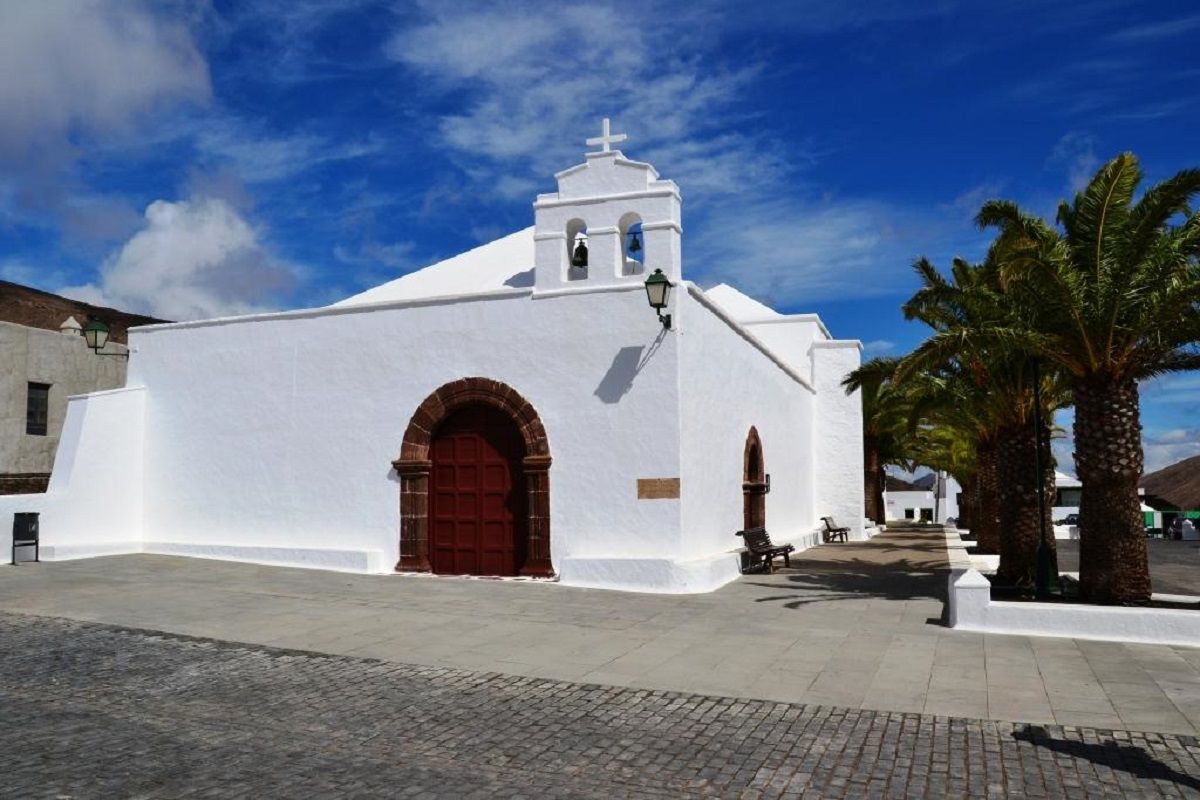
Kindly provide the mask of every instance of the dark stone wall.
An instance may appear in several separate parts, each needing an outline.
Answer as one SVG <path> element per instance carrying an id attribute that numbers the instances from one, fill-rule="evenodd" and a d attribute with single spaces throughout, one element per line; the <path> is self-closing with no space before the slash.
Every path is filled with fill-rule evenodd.
<path id="1" fill-rule="evenodd" d="M 0 495 L 43 493 L 47 490 L 48 482 L 50 477 L 50 473 L 9 473 L 0 475 Z"/>
<path id="2" fill-rule="evenodd" d="M 68 316 L 72 316 L 83 326 L 91 317 L 98 318 L 110 327 L 110 340 L 127 345 L 127 331 L 129 327 L 166 322 L 152 317 L 124 312 L 77 301 L 7 281 L 0 281 L 0 320 L 36 328 L 57 331 Z"/>

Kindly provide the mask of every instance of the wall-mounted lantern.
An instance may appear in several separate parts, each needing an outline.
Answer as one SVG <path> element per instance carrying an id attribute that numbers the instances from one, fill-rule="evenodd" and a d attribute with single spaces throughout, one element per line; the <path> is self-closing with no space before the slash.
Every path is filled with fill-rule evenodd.
<path id="1" fill-rule="evenodd" d="M 98 355 L 128 358 L 128 352 L 100 352 L 108 342 L 110 330 L 106 324 L 93 318 L 84 327 L 82 331 L 87 346 Z"/>
<path id="2" fill-rule="evenodd" d="M 672 318 L 670 314 L 663 315 L 662 310 L 668 306 L 671 290 L 674 286 L 664 274 L 661 269 L 657 269 L 645 280 L 645 286 L 649 303 L 652 308 L 656 310 L 659 319 L 663 325 L 664 329 L 671 329 Z"/>

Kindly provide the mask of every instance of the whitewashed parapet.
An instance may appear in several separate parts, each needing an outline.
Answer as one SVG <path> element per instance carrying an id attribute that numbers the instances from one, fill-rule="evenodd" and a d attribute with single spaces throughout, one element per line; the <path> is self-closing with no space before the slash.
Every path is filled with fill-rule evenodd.
<path id="1" fill-rule="evenodd" d="M 991 583 L 985 576 L 962 561 L 958 554 L 966 555 L 956 534 L 947 531 L 947 553 L 950 558 L 949 597 L 949 625 L 957 630 L 1014 635 L 1041 636 L 1172 645 L 1200 646 L 1200 614 L 1196 610 L 1099 606 L 1077 603 L 1048 603 L 1017 601 L 998 601 L 991 599 Z"/>

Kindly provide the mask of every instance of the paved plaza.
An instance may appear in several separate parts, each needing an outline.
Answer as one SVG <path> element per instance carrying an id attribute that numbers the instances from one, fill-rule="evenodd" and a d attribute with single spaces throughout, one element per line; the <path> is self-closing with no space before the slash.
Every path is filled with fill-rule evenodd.
<path id="1" fill-rule="evenodd" d="M 293 798 L 297 797 L 598 798 L 849 798 L 1200 797 L 1200 748 L 1193 737 L 1017 724 L 578 684 L 198 640 L 84 623 L 0 614 L 0 695 L 6 724 L 0 725 L 0 793 L 8 797 L 83 800 L 87 798 Z"/>
<path id="2" fill-rule="evenodd" d="M 613 685 L 845 707 L 1041 723 L 1195 734 L 1200 723 L 1200 649 L 957 632 L 943 626 L 947 563 L 940 533 L 894 533 L 867 541 L 816 547 L 793 559 L 793 569 L 770 575 L 748 575 L 712 594 L 684 596 L 638 594 L 570 588 L 548 583 L 343 574 L 164 556 L 138 555 L 0 568 L 0 610 L 69 618 L 225 640 L 416 664 Z"/>
<path id="3" fill-rule="evenodd" d="M 14 796 L 85 797 L 373 795 L 581 797 L 766 796 L 1199 796 L 1200 649 L 955 632 L 943 624 L 947 563 L 940 533 L 895 531 L 865 542 L 821 546 L 797 555 L 790 570 L 747 576 L 709 595 L 669 596 L 576 589 L 543 582 L 354 575 L 147 555 L 0 568 L 0 672 L 6 712 L 0 786 L 21 788 Z"/>

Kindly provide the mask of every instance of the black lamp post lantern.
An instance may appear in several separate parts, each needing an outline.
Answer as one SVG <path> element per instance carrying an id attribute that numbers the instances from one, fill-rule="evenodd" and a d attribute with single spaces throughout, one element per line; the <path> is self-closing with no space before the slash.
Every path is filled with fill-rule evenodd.
<path id="1" fill-rule="evenodd" d="M 110 333 L 108 325 L 94 318 L 85 325 L 82 331 L 87 346 L 98 355 L 128 358 L 128 354 L 123 352 L 100 352 L 108 342 Z"/>
<path id="2" fill-rule="evenodd" d="M 674 286 L 664 274 L 661 269 L 657 269 L 645 280 L 645 286 L 649 303 L 652 308 L 656 310 L 657 314 L 665 329 L 671 329 L 671 314 L 662 314 L 662 310 L 668 306 L 671 290 Z"/>

